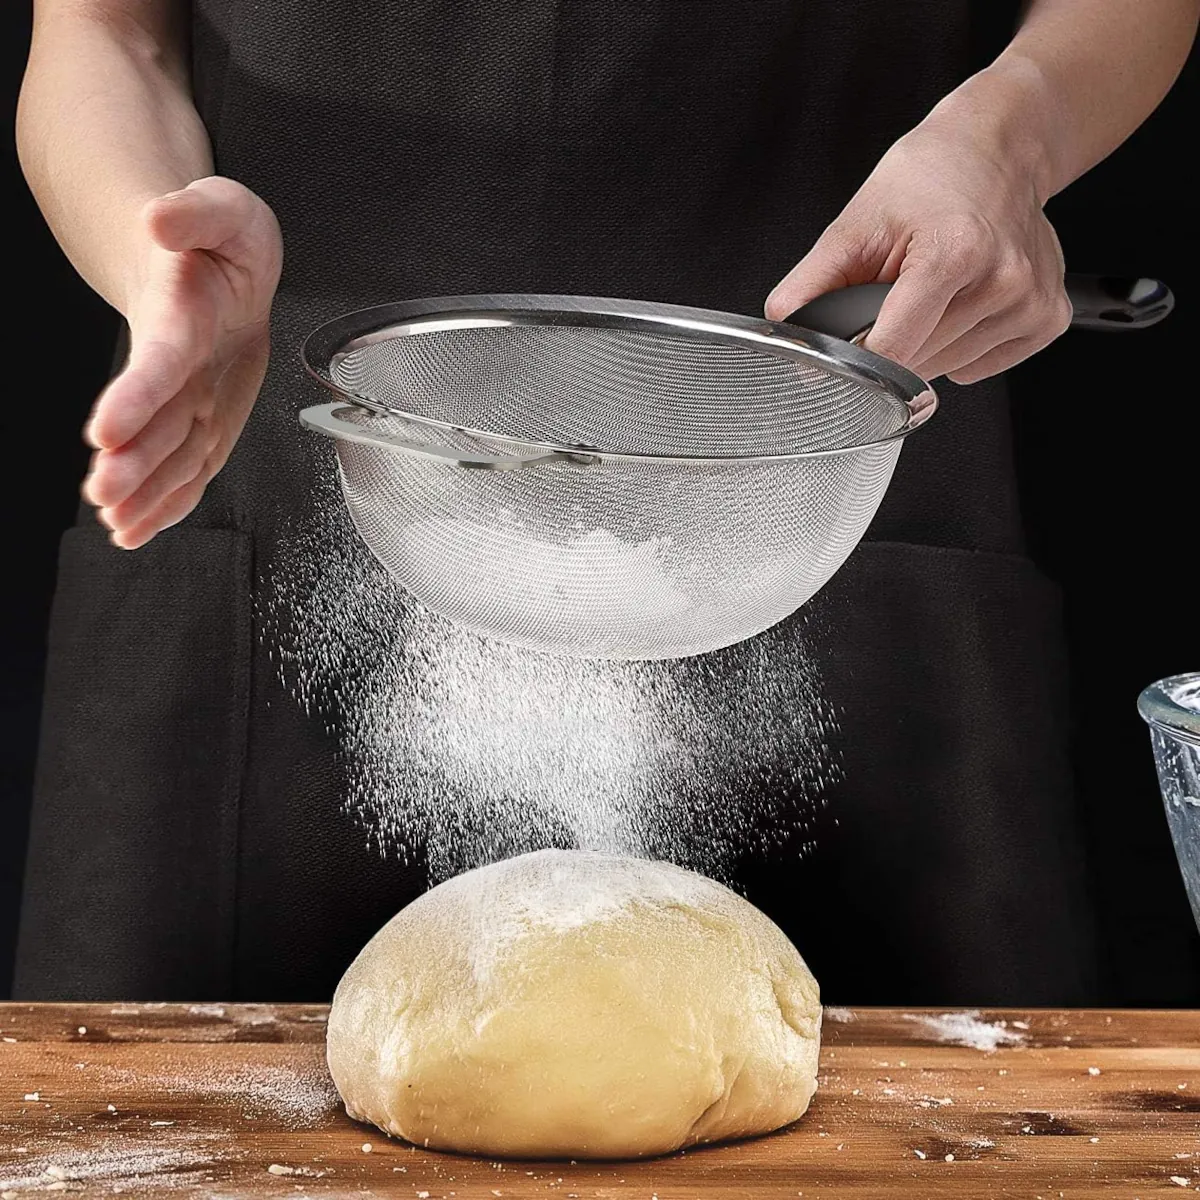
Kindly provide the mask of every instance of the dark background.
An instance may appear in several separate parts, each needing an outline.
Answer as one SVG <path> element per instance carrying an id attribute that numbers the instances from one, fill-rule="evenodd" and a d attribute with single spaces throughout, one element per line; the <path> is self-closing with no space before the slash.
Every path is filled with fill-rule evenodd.
<path id="1" fill-rule="evenodd" d="M 1200 566 L 1200 403 L 1192 370 L 1200 306 L 1192 168 L 1200 77 L 1200 55 L 1194 52 L 1184 77 L 1158 113 L 1113 157 L 1051 204 L 1072 270 L 1161 277 L 1174 286 L 1179 306 L 1166 324 L 1133 336 L 1072 333 L 1013 373 L 1018 458 L 1032 555 L 1064 591 L 1073 676 L 1076 768 L 1090 846 L 1096 905 L 1106 932 L 1105 1004 L 1200 1006 L 1200 940 L 1192 924 L 1163 818 L 1147 736 L 1133 704 L 1140 689 L 1158 677 L 1200 668 L 1200 610 L 1191 578 Z M 7 486 L 19 485 L 6 506 L 11 558 L 0 621 L 4 665 L 0 717 L 0 997 L 7 996 L 37 734 L 43 655 L 59 535 L 73 521 L 87 457 L 78 434 L 93 397 L 106 378 L 116 330 L 116 318 L 77 278 L 57 249 L 21 180 L 12 141 L 13 108 L 29 39 L 27 5 L 0 5 L 4 175 L 0 181 L 7 218 L 9 412 L 28 424 L 26 432 L 9 425 Z M 1131 947 L 1150 949 L 1159 967 L 1151 978 L 1131 967 Z"/>

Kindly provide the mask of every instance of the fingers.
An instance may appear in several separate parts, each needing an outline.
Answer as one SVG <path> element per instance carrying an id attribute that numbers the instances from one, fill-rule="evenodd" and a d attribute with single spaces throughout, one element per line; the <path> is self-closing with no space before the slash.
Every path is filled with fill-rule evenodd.
<path id="1" fill-rule="evenodd" d="M 86 441 L 96 449 L 111 450 L 121 446 L 146 427 L 163 407 L 186 383 L 192 368 L 191 360 L 180 347 L 162 342 L 139 345 L 127 366 L 100 395 L 84 433 Z"/>
<path id="2" fill-rule="evenodd" d="M 187 405 L 176 402 L 180 396 L 198 390 L 187 381 L 172 378 L 159 387 L 151 387 L 144 378 L 122 376 L 108 389 L 113 395 L 102 397 L 88 432 L 92 445 L 102 453 L 95 457 L 92 470 L 85 482 L 83 496 L 91 503 L 108 508 L 125 500 L 158 464 L 181 444 L 188 434 L 194 416 Z M 169 398 L 160 404 L 163 394 Z"/>
<path id="3" fill-rule="evenodd" d="M 947 344 L 929 356 L 910 363 L 910 368 L 923 379 L 935 379 L 965 366 L 1000 345 L 1024 336 L 1024 331 L 1016 313 L 1008 310 L 976 322 L 973 313 L 968 313 L 967 329 L 949 340 Z M 922 353 L 928 353 L 930 344 L 921 348 Z"/>
<path id="4" fill-rule="evenodd" d="M 1020 357 L 1025 357 L 1043 348 L 1070 327 L 1071 307 L 1064 294 L 1045 297 L 1024 296 L 1020 301 L 970 324 L 968 328 L 935 352 L 911 364 L 915 373 L 926 379 L 948 376 L 956 382 L 973 382 L 995 373 L 1004 367 L 978 374 L 974 365 L 986 359 L 992 363 L 1004 357 L 988 358 L 994 350 L 1017 345 L 1030 347 Z M 976 315 L 969 312 L 954 324 L 959 328 Z M 931 340 L 922 350 L 923 355 L 935 344 Z M 1015 365 L 1017 358 L 1006 365 Z"/>
<path id="5" fill-rule="evenodd" d="M 113 504 L 100 505 L 100 518 L 111 530 L 130 529 L 152 512 L 171 494 L 200 475 L 216 446 L 219 436 L 210 423 L 192 420 L 185 437 L 165 456 L 155 460 L 154 468 L 142 474 L 140 486 Z"/>
<path id="6" fill-rule="evenodd" d="M 966 385 L 977 382 L 1007 370 L 1044 348 L 1054 339 L 1039 333 L 1003 342 L 961 366 L 942 372 L 955 383 Z"/>
<path id="7" fill-rule="evenodd" d="M 968 287 L 958 292 L 944 311 L 940 320 L 907 364 L 917 374 L 948 346 L 973 330 L 986 326 L 990 331 L 996 317 L 989 317 L 980 322 L 978 300 L 974 288 Z"/>
<path id="8" fill-rule="evenodd" d="M 1046 340 L 1035 336 L 1029 336 L 1010 340 L 995 346 L 969 363 L 944 374 L 954 382 L 963 385 L 974 383 L 1009 369 L 1044 347 Z"/>
<path id="9" fill-rule="evenodd" d="M 99 480 L 112 479 L 98 490 L 120 499 L 100 510 L 98 517 L 111 531 L 111 541 L 121 548 L 134 549 L 146 543 L 159 532 L 184 519 L 199 502 L 208 483 L 225 464 L 246 422 L 265 374 L 270 340 L 265 327 L 215 378 L 198 380 L 195 386 L 185 388 L 156 421 L 126 447 L 116 452 L 100 451 L 93 475 Z M 116 453 L 131 464 L 127 472 L 109 472 L 103 458 Z M 136 487 L 130 492 L 129 480 L 137 479 Z"/>
<path id="10" fill-rule="evenodd" d="M 1046 311 L 1045 317 L 1033 320 L 1023 311 L 1010 309 L 984 319 L 929 358 L 912 365 L 912 371 L 924 379 L 935 379 L 943 375 L 953 379 L 955 383 L 965 383 L 960 374 L 996 350 L 1019 343 L 1033 347 L 1022 358 L 1044 349 L 1070 325 L 1070 315 Z M 987 376 L 975 376 L 980 380 Z"/>
<path id="11" fill-rule="evenodd" d="M 881 306 L 879 315 L 865 342 L 866 348 L 903 365 L 908 365 L 935 333 L 959 291 L 970 278 L 965 264 L 960 262 L 916 262 L 910 268 L 906 260 L 905 267 Z M 974 320 L 973 314 L 964 314 L 969 323 Z"/>
<path id="12" fill-rule="evenodd" d="M 865 343 L 866 348 L 906 366 L 926 380 L 949 374 L 957 381 L 967 368 L 975 379 L 972 365 L 1003 345 L 1027 347 L 1022 358 L 1046 345 L 1069 327 L 1072 312 L 1063 287 L 1062 261 L 1053 229 L 1044 222 L 1040 240 L 1029 250 L 1005 247 L 992 230 L 967 219 L 948 236 L 914 236 L 898 278 L 884 302 Z M 1006 361 L 1008 350 L 987 361 Z"/>
<path id="13" fill-rule="evenodd" d="M 198 476 L 166 497 L 153 511 L 130 528 L 114 532 L 111 536 L 112 543 L 123 549 L 134 550 L 144 545 L 160 532 L 180 522 L 194 510 L 202 497 L 205 489 L 215 471 L 206 470 Z"/>
<path id="14" fill-rule="evenodd" d="M 989 280 L 998 252 L 998 241 L 992 228 L 982 219 L 968 216 L 943 221 L 912 233 L 898 277 L 865 343 L 866 347 L 907 367 L 927 357 L 992 314 L 996 306 Z"/>
<path id="15" fill-rule="evenodd" d="M 191 513 L 201 499 L 208 484 L 223 466 L 236 439 L 206 424 L 197 423 L 182 446 L 150 477 L 140 490 L 117 508 L 99 511 L 98 517 L 111 531 L 112 544 L 124 549 L 138 549 L 164 530 L 180 522 Z"/>
<path id="16" fill-rule="evenodd" d="M 1071 312 L 1063 287 L 1063 259 L 1057 236 L 1039 208 L 1028 209 L 1023 191 L 998 187 L 992 173 L 967 160 L 949 173 L 945 187 L 930 187 L 927 168 L 915 173 L 923 182 L 914 189 L 911 155 L 921 148 L 914 144 L 893 160 L 887 155 L 863 188 L 800 263 L 774 289 L 764 305 L 768 318 L 781 320 L 824 292 L 860 283 L 891 282 L 892 286 L 864 343 L 868 349 L 912 369 L 925 378 L 975 376 L 977 362 L 985 359 L 990 366 L 1045 345 L 1068 327 Z"/>
<path id="17" fill-rule="evenodd" d="M 205 429 L 209 435 L 206 441 L 198 427 L 195 440 L 190 439 L 178 453 L 179 460 L 174 471 L 164 470 L 156 485 L 147 487 L 145 511 L 128 525 L 114 530 L 111 536 L 113 543 L 123 549 L 136 549 L 150 541 L 159 533 L 185 519 L 199 503 L 208 484 L 225 465 L 240 432 L 241 423 L 216 430 Z M 198 452 L 202 445 L 206 450 L 193 477 L 173 489 L 169 485 L 172 479 L 186 475 L 193 460 L 189 450 Z M 161 490 L 162 494 L 156 501 L 151 498 Z"/>
<path id="18" fill-rule="evenodd" d="M 854 284 L 895 278 L 894 272 L 889 275 L 889 257 L 902 257 L 889 254 L 893 240 L 881 224 L 873 227 L 839 218 L 825 231 L 809 253 L 772 291 L 765 302 L 764 311 L 769 320 L 783 320 L 803 305 L 827 292 Z"/>

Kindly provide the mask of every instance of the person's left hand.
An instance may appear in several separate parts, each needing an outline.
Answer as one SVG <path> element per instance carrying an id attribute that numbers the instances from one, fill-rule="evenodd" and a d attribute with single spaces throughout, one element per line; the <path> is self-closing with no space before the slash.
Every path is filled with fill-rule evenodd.
<path id="1" fill-rule="evenodd" d="M 938 125 L 923 124 L 895 144 L 805 258 L 776 286 L 764 306 L 768 319 L 783 320 L 806 302 L 838 287 L 871 282 L 895 283 L 865 344 L 868 349 L 901 363 L 926 380 L 944 375 L 958 383 L 971 383 L 1005 370 L 1047 345 L 1067 328 L 1073 311 L 1063 288 L 1064 263 L 1057 235 L 1044 214 L 1032 177 L 971 129 L 948 128 L 945 121 Z"/>

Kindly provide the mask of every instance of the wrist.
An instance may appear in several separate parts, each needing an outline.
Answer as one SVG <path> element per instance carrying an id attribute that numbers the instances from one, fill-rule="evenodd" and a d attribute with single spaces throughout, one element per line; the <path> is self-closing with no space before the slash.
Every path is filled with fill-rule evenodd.
<path id="1" fill-rule="evenodd" d="M 984 156 L 1015 184 L 1027 183 L 1043 206 L 1063 185 L 1058 167 L 1056 108 L 1050 85 L 1040 67 L 1029 58 L 1009 53 L 972 77 L 942 100 L 918 127 L 949 136 L 962 143 L 965 150 Z"/>

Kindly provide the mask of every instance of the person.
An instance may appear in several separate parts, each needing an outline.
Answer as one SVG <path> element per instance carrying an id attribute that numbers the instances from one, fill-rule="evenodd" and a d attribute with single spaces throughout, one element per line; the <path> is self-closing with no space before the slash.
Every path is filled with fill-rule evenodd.
<path id="1" fill-rule="evenodd" d="M 311 460 L 297 450 L 296 410 L 309 400 L 294 353 L 306 331 L 341 311 L 410 296 L 526 291 L 624 296 L 741 312 L 783 319 L 812 297 L 858 281 L 895 281 L 866 346 L 938 382 L 942 411 L 910 444 L 868 537 L 828 590 L 824 683 L 841 714 L 845 770 L 813 853 L 746 860 L 743 886 L 797 941 L 835 1002 L 1067 1004 L 1095 999 L 1095 953 L 1068 765 L 1058 596 L 1024 554 L 1003 372 L 1063 333 L 1070 319 L 1059 243 L 1042 206 L 1129 136 L 1171 88 L 1196 31 L 1199 0 L 911 0 L 761 0 L 753 4 L 651 0 L 418 0 L 362 7 L 331 0 L 39 0 L 17 122 L 21 163 L 46 219 L 81 276 L 126 318 L 127 339 L 84 432 L 94 451 L 80 521 L 63 542 L 15 987 L 23 998 L 321 999 L 370 932 L 427 884 L 422 865 L 381 860 L 341 809 L 338 740 L 283 692 L 257 606 L 286 522 L 304 519 L 313 489 Z"/>

